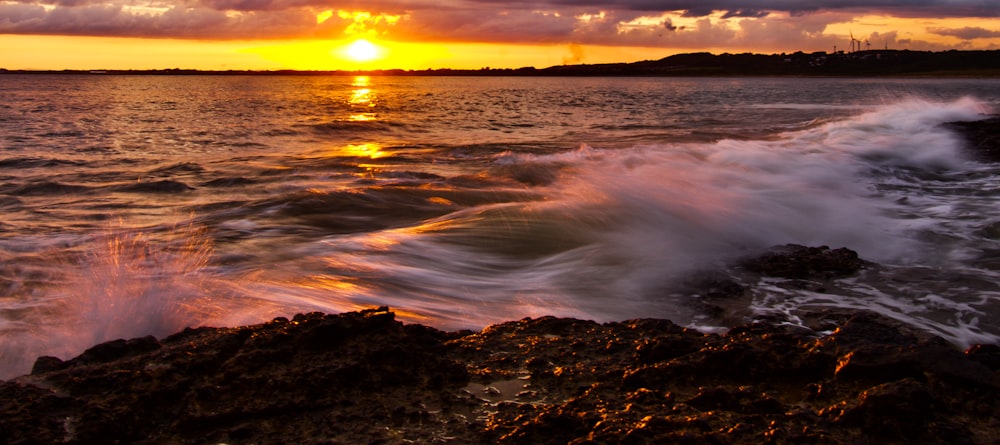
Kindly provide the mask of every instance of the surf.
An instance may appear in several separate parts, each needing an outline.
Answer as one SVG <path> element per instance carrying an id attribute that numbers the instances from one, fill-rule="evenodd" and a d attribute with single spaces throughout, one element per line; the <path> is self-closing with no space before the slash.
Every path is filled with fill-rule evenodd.
<path id="1" fill-rule="evenodd" d="M 786 243 L 851 248 L 884 269 L 830 285 L 822 292 L 779 281 L 748 282 L 753 294 L 747 313 L 795 323 L 801 312 L 825 307 L 875 310 L 960 343 L 996 339 L 997 291 L 988 252 L 1000 249 L 990 231 L 1000 220 L 995 204 L 998 166 L 967 157 L 960 140 L 940 123 L 976 119 L 994 111 L 988 102 L 968 97 L 947 101 L 913 98 L 881 105 L 813 105 L 820 112 L 853 114 L 816 117 L 796 104 L 799 121 L 783 113 L 779 123 L 754 121 L 761 108 L 749 103 L 727 104 L 724 132 L 670 122 L 658 130 L 644 123 L 637 138 L 604 134 L 581 143 L 614 116 L 588 116 L 586 131 L 534 128 L 547 136 L 524 144 L 493 140 L 464 143 L 469 134 L 429 141 L 393 133 L 398 140 L 377 142 L 385 157 L 345 156 L 335 140 L 296 141 L 289 152 L 201 158 L 197 164 L 178 163 L 185 153 L 159 153 L 107 181 L 68 170 L 44 179 L 52 184 L 85 184 L 86 190 L 57 190 L 44 183 L 38 194 L 0 197 L 0 207 L 17 210 L 17 219 L 5 220 L 0 282 L 7 294 L 0 302 L 2 374 L 26 373 L 36 355 L 68 357 L 101 340 L 166 334 L 194 325 L 233 326 L 311 311 L 338 312 L 388 304 L 402 319 L 446 329 L 479 328 L 491 323 L 531 316 L 555 315 L 606 321 L 655 316 L 705 331 L 721 328 L 692 305 L 682 286 L 685 278 L 706 270 L 726 273 L 735 259 Z M 151 192 L 119 188 L 128 177 L 154 172 L 164 181 Z M 19 153 L 10 162 L 39 179 L 37 159 L 61 159 L 57 152 L 44 156 Z M 122 212 L 123 226 L 103 227 L 93 212 Z M 11 175 L 2 190 L 18 190 L 20 176 Z M 435 126 L 434 137 L 453 133 Z"/>

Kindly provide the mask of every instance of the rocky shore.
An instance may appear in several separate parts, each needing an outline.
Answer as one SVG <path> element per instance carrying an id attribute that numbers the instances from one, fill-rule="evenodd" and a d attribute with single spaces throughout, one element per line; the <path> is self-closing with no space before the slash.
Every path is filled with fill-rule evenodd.
<path id="1" fill-rule="evenodd" d="M 479 332 L 444 332 L 426 326 L 400 323 L 388 307 L 335 315 L 312 313 L 246 327 L 189 329 L 162 339 L 149 337 L 103 343 L 72 359 L 39 358 L 31 374 L 0 383 L 0 444 L 96 443 L 178 444 L 227 443 L 373 444 L 420 443 L 488 444 L 713 443 L 865 444 L 908 443 L 988 444 L 1000 437 L 1000 347 L 980 344 L 963 351 L 936 337 L 866 312 L 820 312 L 808 328 L 762 322 L 739 325 L 724 334 L 704 334 L 664 320 L 642 319 L 603 324 L 582 320 L 545 317 L 493 325 Z M 850 274 L 868 265 L 850 250 L 785 246 L 742 264 L 748 272 L 787 277 L 830 277 Z M 707 279 L 701 282 L 711 302 L 740 294 L 737 283 Z"/>
<path id="2" fill-rule="evenodd" d="M 0 444 L 113 443 L 155 444 L 284 443 L 313 444 L 587 444 L 610 443 L 786 444 L 991 444 L 1000 439 L 1000 346 L 979 344 L 963 351 L 937 337 L 871 313 L 844 311 L 815 312 L 800 327 L 762 319 L 747 324 L 745 288 L 725 275 L 706 274 L 684 284 L 700 310 L 733 327 L 724 334 L 703 334 L 665 320 L 643 319 L 601 324 L 585 320 L 550 318 L 526 319 L 487 327 L 481 331 L 444 332 L 426 326 L 400 323 L 388 307 L 335 315 L 311 313 L 252 326 L 228 328 L 194 328 L 160 339 L 149 337 L 100 343 L 72 360 L 39 357 L 31 374 L 0 383 Z M 786 245 L 735 265 L 740 273 L 821 283 L 873 267 L 850 250 Z M 948 124 L 984 159 L 998 161 L 998 117 L 976 122 Z"/>

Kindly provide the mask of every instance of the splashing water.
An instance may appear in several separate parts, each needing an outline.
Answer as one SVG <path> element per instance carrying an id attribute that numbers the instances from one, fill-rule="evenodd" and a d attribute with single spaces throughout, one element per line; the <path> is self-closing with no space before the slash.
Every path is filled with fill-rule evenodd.
<path id="1" fill-rule="evenodd" d="M 155 109 L 169 94 L 139 103 L 155 122 L 147 125 L 124 116 L 92 145 L 76 151 L 81 138 L 18 136 L 43 149 L 0 158 L 6 169 L 0 188 L 0 230 L 0 378 L 25 373 L 39 354 L 68 358 L 103 340 L 167 334 L 195 325 L 232 326 L 310 311 L 336 312 L 389 304 L 402 319 L 446 329 L 469 328 L 526 316 L 557 315 L 606 321 L 655 316 L 705 330 L 716 327 L 676 285 L 694 272 L 723 270 L 736 259 L 774 245 L 790 243 L 851 248 L 882 267 L 836 283 L 741 282 L 750 287 L 749 316 L 777 316 L 793 324 L 804 310 L 835 308 L 875 310 L 962 344 L 1000 339 L 1000 290 L 997 286 L 1000 214 L 1000 166 L 968 159 L 958 138 L 938 125 L 944 122 L 978 119 L 992 107 L 977 99 L 910 99 L 880 106 L 863 97 L 796 102 L 819 92 L 808 82 L 778 88 L 806 89 L 782 100 L 765 95 L 731 103 L 731 91 L 755 91 L 759 82 L 740 90 L 741 81 L 626 81 L 586 80 L 584 90 L 536 79 L 523 88 L 452 97 L 453 85 L 417 96 L 402 83 L 383 92 L 375 79 L 371 87 L 381 98 L 368 123 L 331 118 L 336 89 L 325 84 L 321 94 L 269 99 L 274 107 L 259 107 L 260 132 L 243 120 L 245 109 L 178 121 L 177 110 L 224 109 L 228 105 L 195 95 L 167 111 Z M 93 226 L 109 214 L 129 220 L 136 228 Z M 642 107 L 616 107 L 621 89 Z M 175 226 L 161 223 L 176 214 L 196 215 Z M 460 92 L 478 92 L 483 86 L 461 84 Z M 62 125 L 99 125 L 75 118 Z M 568 100 L 588 91 L 598 95 Z"/>
<path id="2" fill-rule="evenodd" d="M 24 368 L 24 361 L 33 362 L 35 356 L 44 354 L 68 358 L 92 345 L 109 340 L 147 335 L 164 336 L 184 328 L 217 319 L 226 309 L 219 301 L 225 301 L 232 293 L 225 282 L 212 275 L 209 267 L 212 251 L 211 242 L 196 229 L 177 230 L 188 234 L 177 243 L 165 243 L 152 240 L 149 235 L 138 230 L 113 229 L 80 245 L 78 254 L 51 260 L 61 264 L 62 274 L 55 278 L 45 300 L 35 302 L 25 309 L 41 311 L 5 326 L 6 345 L 0 350 L 0 357 L 8 367 Z M 11 331 L 22 331 L 23 336 L 11 335 Z"/>
<path id="3" fill-rule="evenodd" d="M 830 122 L 767 141 L 724 140 L 714 143 L 647 144 L 626 149 L 602 150 L 589 147 L 553 155 L 504 154 L 495 160 L 508 175 L 549 168 L 543 199 L 481 206 L 459 210 L 411 227 L 325 238 L 300 250 L 306 262 L 327 264 L 305 287 L 360 304 L 388 304 L 410 308 L 443 326 L 468 327 L 518 316 L 550 314 L 609 320 L 656 314 L 686 324 L 698 319 L 686 301 L 671 297 L 670 288 L 687 274 L 712 268 L 767 247 L 787 243 L 852 247 L 867 259 L 890 264 L 960 268 L 969 251 L 982 248 L 982 238 L 940 239 L 927 233 L 955 230 L 956 215 L 942 214 L 937 206 L 955 196 L 901 187 L 927 184 L 927 177 L 959 182 L 996 180 L 969 178 L 968 169 L 985 168 L 963 156 L 957 138 L 936 126 L 941 122 L 977 119 L 988 108 L 969 98 L 944 105 L 911 100 L 843 121 Z M 792 306 L 860 308 L 859 303 L 828 298 L 824 301 L 787 299 Z M 962 198 L 983 220 L 1000 217 L 990 199 Z M 937 330 L 947 338 L 965 344 L 954 328 Z M 923 327 L 942 322 L 940 316 L 912 320 Z M 995 339 L 980 331 L 967 338 Z M 892 314 L 905 320 L 904 309 L 896 308 Z M 959 291 L 948 291 L 949 298 L 963 299 Z"/>

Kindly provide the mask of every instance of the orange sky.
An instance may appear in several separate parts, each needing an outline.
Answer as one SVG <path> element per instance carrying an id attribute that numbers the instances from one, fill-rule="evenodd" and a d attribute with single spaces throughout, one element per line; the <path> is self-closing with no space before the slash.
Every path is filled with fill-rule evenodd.
<path id="1" fill-rule="evenodd" d="M 842 0 L 823 0 L 806 3 L 789 0 L 609 0 L 603 5 L 593 0 L 554 0 L 521 4 L 478 0 L 440 0 L 432 6 L 413 0 L 375 0 L 363 3 L 319 0 L 0 0 L 0 68 L 15 69 L 285 69 L 345 69 L 510 68 L 582 63 L 628 62 L 661 58 L 676 53 L 699 51 L 772 53 L 848 50 L 851 34 L 869 48 L 927 50 L 1000 48 L 1000 14 L 984 0 L 919 0 L 906 7 L 898 0 L 859 0 L 854 4 L 869 3 L 868 7 L 841 8 Z M 359 38 L 371 43 L 363 50 L 348 50 Z"/>

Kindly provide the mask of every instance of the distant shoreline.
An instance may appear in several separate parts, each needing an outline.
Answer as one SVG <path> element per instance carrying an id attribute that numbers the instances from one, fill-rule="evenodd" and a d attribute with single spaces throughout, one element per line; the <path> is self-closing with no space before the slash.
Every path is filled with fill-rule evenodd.
<path id="1" fill-rule="evenodd" d="M 88 70 L 11 70 L 0 68 L 0 74 L 115 75 L 201 75 L 224 76 L 424 76 L 488 77 L 493 76 L 526 77 L 731 77 L 748 76 L 771 77 L 893 77 L 916 78 L 1000 78 L 1000 50 L 930 52 L 902 50 L 869 50 L 865 51 L 828 53 L 824 52 L 783 54 L 729 54 L 691 53 L 674 55 L 659 60 L 625 63 L 563 65 L 544 68 L 526 67 L 519 68 L 443 69 L 410 70 L 396 69 L 374 70 L 202 70 L 177 68 L 138 70 L 92 69 Z"/>

